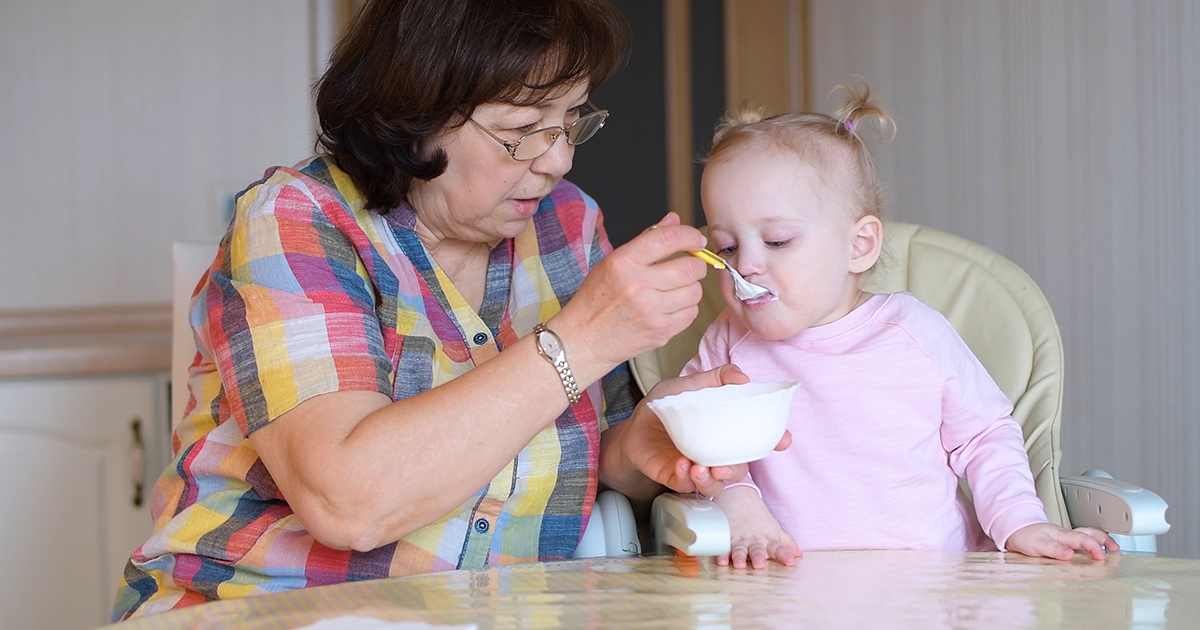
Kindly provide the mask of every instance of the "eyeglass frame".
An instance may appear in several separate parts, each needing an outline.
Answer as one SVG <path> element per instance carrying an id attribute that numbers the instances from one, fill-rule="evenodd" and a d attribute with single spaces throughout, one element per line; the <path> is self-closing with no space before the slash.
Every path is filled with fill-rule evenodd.
<path id="1" fill-rule="evenodd" d="M 505 141 L 469 116 L 467 120 L 504 147 L 514 161 L 531 161 L 546 154 L 553 146 L 559 136 L 566 136 L 568 144 L 572 146 L 577 146 L 591 139 L 604 125 L 609 115 L 608 110 L 597 108 L 589 98 L 585 103 L 595 110 L 589 112 L 565 127 L 556 125 L 537 129 L 523 135 L 514 142 Z M 515 154 L 520 144 L 527 138 L 554 129 L 560 130 L 552 138 L 545 151 L 535 156 L 523 159 L 517 158 Z M 592 134 L 582 141 L 577 143 L 570 141 L 570 131 L 583 120 L 600 115 L 600 124 Z"/>

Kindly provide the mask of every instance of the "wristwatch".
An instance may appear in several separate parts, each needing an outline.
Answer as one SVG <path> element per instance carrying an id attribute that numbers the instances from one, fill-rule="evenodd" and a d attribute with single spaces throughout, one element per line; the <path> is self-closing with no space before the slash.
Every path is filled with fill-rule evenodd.
<path id="1" fill-rule="evenodd" d="M 565 357 L 565 351 L 560 337 L 546 326 L 544 322 L 536 325 L 533 330 L 539 354 L 554 366 L 559 375 L 568 400 L 571 405 L 577 404 L 582 398 L 572 371 Z"/>

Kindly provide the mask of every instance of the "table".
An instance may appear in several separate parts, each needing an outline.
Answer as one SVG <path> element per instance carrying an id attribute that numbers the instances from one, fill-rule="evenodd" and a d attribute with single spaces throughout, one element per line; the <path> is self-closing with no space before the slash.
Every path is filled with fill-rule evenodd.
<path id="1" fill-rule="evenodd" d="M 290 629 L 313 623 L 323 618 L 350 615 L 441 624 L 478 624 L 479 628 L 959 628 L 1200 628 L 1200 561 L 1116 554 L 1099 563 L 1079 555 L 1071 562 L 1027 558 L 1018 554 L 899 551 L 807 552 L 796 568 L 773 564 L 766 570 L 738 570 L 717 566 L 713 560 L 665 555 L 620 559 L 594 559 L 506 566 L 479 571 L 457 571 L 335 585 L 212 603 L 132 620 L 111 630 L 139 630 L 189 628 Z"/>

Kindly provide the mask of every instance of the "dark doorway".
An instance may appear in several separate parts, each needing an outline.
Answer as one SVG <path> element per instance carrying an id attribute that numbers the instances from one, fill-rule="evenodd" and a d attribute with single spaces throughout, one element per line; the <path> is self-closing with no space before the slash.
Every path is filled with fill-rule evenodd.
<path id="1" fill-rule="evenodd" d="M 595 199 L 604 212 L 606 229 L 614 247 L 623 244 L 667 213 L 667 182 L 664 24 L 663 0 L 615 0 L 630 22 L 633 40 L 630 61 L 626 68 L 592 94 L 592 101 L 611 112 L 604 130 L 576 151 L 573 169 L 567 177 Z M 691 7 L 694 146 L 700 156 L 710 145 L 713 126 L 724 110 L 721 0 L 693 0 Z M 697 192 L 696 218 L 702 221 Z M 697 191 L 700 171 L 697 165 L 696 175 Z"/>

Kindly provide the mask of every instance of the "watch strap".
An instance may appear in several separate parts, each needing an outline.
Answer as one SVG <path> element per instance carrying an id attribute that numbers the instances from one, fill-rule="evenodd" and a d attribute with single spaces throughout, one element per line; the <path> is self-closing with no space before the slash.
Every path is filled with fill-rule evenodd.
<path id="1" fill-rule="evenodd" d="M 562 343 L 560 337 L 543 322 L 536 325 L 533 331 L 539 354 L 552 364 L 558 373 L 568 400 L 571 405 L 577 404 L 582 398 L 579 388 L 565 355 L 565 347 Z M 553 335 L 558 339 L 560 352 L 553 357 L 546 353 L 540 342 L 540 335 L 545 332 Z"/>

